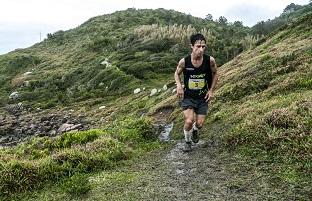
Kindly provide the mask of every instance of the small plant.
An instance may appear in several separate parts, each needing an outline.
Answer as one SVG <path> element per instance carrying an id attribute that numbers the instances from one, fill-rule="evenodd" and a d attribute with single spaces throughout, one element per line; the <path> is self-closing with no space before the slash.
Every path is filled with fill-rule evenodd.
<path id="1" fill-rule="evenodd" d="M 91 185 L 86 174 L 82 174 L 77 173 L 75 174 L 66 180 L 65 181 L 63 184 L 63 190 L 67 193 L 73 196 L 77 196 L 86 194 L 90 189 L 91 191 Z"/>
<path id="2" fill-rule="evenodd" d="M 69 147 L 73 144 L 83 144 L 88 142 L 93 141 L 99 137 L 100 135 L 104 134 L 104 132 L 100 130 L 87 130 L 89 131 L 75 132 L 70 132 L 66 133 L 56 140 L 55 143 L 56 147 L 62 148 L 66 148 Z"/>

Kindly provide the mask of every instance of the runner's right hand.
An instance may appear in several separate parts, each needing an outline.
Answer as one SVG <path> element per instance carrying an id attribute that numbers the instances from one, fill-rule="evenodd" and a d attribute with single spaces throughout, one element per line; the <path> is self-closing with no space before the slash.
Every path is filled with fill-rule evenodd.
<path id="1" fill-rule="evenodd" d="M 182 87 L 177 87 L 177 95 L 179 98 L 183 98 L 184 94 L 184 91 Z"/>

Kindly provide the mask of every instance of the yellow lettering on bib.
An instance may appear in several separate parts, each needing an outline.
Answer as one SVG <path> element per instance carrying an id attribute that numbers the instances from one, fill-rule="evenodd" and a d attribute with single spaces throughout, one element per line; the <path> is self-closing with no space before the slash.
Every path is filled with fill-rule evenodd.
<path id="1" fill-rule="evenodd" d="M 200 89 L 204 88 L 205 84 L 205 79 L 189 79 L 188 85 L 189 87 L 189 89 Z"/>

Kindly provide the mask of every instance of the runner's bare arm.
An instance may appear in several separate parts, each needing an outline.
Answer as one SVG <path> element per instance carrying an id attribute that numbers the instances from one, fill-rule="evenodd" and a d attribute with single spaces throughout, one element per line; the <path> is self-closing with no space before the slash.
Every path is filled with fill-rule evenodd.
<path id="1" fill-rule="evenodd" d="M 212 84 L 210 90 L 212 90 L 212 92 L 215 90 L 218 79 L 217 66 L 214 58 L 212 57 L 210 57 L 210 65 L 212 73 Z"/>
<path id="2" fill-rule="evenodd" d="M 180 60 L 177 66 L 177 68 L 174 75 L 175 80 L 177 87 L 177 96 L 179 97 L 183 97 L 184 93 L 184 91 L 182 87 L 181 79 L 180 77 L 182 73 L 184 68 L 185 68 L 185 63 L 184 58 Z"/>

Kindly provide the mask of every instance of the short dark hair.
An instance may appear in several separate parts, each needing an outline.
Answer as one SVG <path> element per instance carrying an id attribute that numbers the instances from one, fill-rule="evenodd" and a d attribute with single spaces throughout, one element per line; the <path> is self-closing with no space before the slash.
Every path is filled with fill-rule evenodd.
<path id="1" fill-rule="evenodd" d="M 205 41 L 206 44 L 206 39 L 205 38 L 202 34 L 198 33 L 196 34 L 191 35 L 190 40 L 192 45 L 194 46 L 195 42 L 199 40 L 202 41 L 202 40 Z"/>

